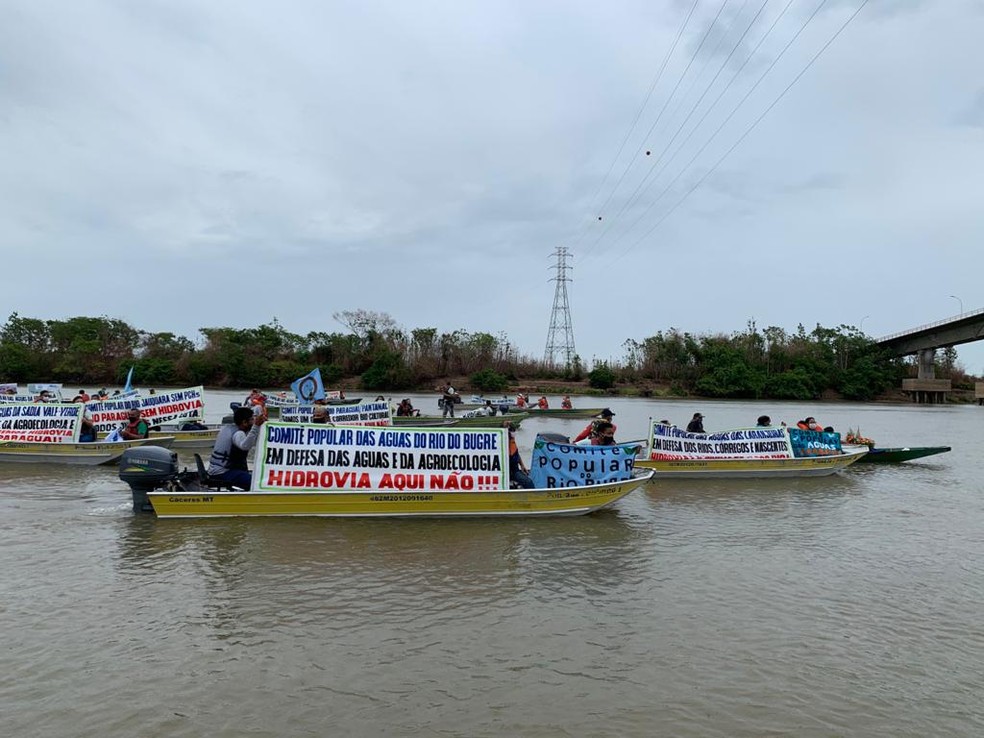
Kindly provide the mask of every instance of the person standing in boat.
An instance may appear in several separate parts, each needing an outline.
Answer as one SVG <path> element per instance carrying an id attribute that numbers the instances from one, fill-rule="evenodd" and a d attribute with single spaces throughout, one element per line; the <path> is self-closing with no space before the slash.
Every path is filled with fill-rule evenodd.
<path id="1" fill-rule="evenodd" d="M 81 443 L 93 442 L 97 440 L 97 435 L 95 426 L 93 420 L 84 406 L 85 400 L 81 400 L 82 392 L 80 389 L 80 393 L 72 402 L 83 404 L 83 407 L 81 411 L 79 441 Z"/>
<path id="2" fill-rule="evenodd" d="M 148 422 L 141 417 L 141 411 L 137 408 L 131 408 L 128 412 L 128 421 L 120 431 L 120 437 L 124 440 L 135 440 L 149 438 L 150 427 Z"/>
<path id="3" fill-rule="evenodd" d="M 265 413 L 255 414 L 250 407 L 236 407 L 233 413 L 233 423 L 223 425 L 218 435 L 210 457 L 208 474 L 210 478 L 223 481 L 241 489 L 247 490 L 251 489 L 251 474 L 248 467 L 247 458 L 248 453 L 257 443 L 261 427 L 267 419 Z"/>
<path id="4" fill-rule="evenodd" d="M 691 421 L 689 422 L 686 430 L 690 433 L 705 433 L 702 421 L 704 417 L 701 413 L 697 412 L 693 416 Z"/>
<path id="5" fill-rule="evenodd" d="M 455 413 L 454 406 L 457 394 L 450 381 L 447 381 L 442 390 L 442 417 L 448 417 L 455 418 Z"/>

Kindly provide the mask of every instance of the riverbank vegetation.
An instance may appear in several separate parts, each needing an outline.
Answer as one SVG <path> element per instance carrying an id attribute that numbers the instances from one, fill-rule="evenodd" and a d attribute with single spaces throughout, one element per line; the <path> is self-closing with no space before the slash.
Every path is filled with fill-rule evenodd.
<path id="1" fill-rule="evenodd" d="M 294 334 L 276 320 L 254 328 L 202 327 L 196 340 L 168 332 L 152 333 L 108 317 L 76 317 L 63 320 L 45 320 L 12 314 L 0 330 L 0 382 L 54 381 L 72 385 L 120 384 L 132 366 L 134 382 L 140 386 L 285 387 L 318 365 L 327 386 L 373 390 L 430 390 L 446 378 L 455 378 L 461 391 L 500 392 L 520 387 L 535 391 L 577 391 L 668 396 L 810 400 L 832 397 L 868 401 L 894 388 L 915 371 L 912 361 L 891 358 L 853 326 L 807 330 L 801 325 L 792 333 L 777 327 L 759 328 L 752 322 L 733 334 L 691 334 L 671 328 L 642 339 L 625 339 L 623 359 L 586 366 L 576 357 L 570 366 L 556 367 L 520 353 L 506 336 L 460 330 L 443 334 L 432 328 L 403 329 L 387 314 L 357 309 L 333 315 L 346 331 Z M 951 379 L 956 389 L 973 381 L 957 366 L 955 350 L 938 351 L 937 376 Z"/>

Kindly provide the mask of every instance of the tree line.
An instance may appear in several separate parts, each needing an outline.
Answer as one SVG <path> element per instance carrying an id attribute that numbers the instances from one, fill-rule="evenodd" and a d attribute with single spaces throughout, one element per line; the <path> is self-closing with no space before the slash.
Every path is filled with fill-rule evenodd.
<path id="1" fill-rule="evenodd" d="M 50 381 L 73 385 L 121 384 L 132 366 L 139 386 L 285 387 L 317 365 L 327 386 L 356 384 L 366 390 L 431 389 L 446 377 L 468 377 L 473 390 L 497 393 L 516 383 L 583 382 L 596 390 L 612 391 L 622 386 L 645 392 L 713 397 L 811 400 L 832 392 L 851 400 L 868 400 L 901 383 L 914 369 L 911 361 L 890 358 L 854 326 L 805 330 L 801 324 L 793 333 L 774 326 L 759 330 L 752 321 L 736 333 L 697 335 L 670 329 L 640 340 L 626 339 L 622 360 L 596 363 L 588 370 L 577 356 L 569 366 L 554 366 L 520 353 L 505 335 L 461 330 L 442 333 L 433 328 L 402 329 L 389 314 L 357 309 L 333 314 L 346 331 L 293 333 L 276 321 L 253 328 L 201 327 L 198 342 L 169 332 L 152 333 L 108 317 L 75 317 L 64 320 L 44 320 L 11 314 L 0 332 L 0 382 Z M 951 350 L 941 352 L 938 376 L 962 374 L 955 364 L 956 353 Z"/>

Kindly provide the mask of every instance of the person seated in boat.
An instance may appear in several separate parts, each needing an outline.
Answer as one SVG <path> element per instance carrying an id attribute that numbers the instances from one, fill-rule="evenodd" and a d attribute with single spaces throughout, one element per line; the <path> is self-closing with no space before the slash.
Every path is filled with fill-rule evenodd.
<path id="1" fill-rule="evenodd" d="M 87 402 L 90 400 L 90 396 L 86 393 L 84 389 L 79 389 L 77 395 L 73 398 L 72 402 Z"/>
<path id="2" fill-rule="evenodd" d="M 515 403 L 519 409 L 523 409 L 527 407 L 529 400 L 527 396 L 520 392 L 517 394 Z"/>
<path id="3" fill-rule="evenodd" d="M 572 439 L 572 443 L 577 444 L 582 441 L 589 440 L 595 431 L 598 424 L 602 422 L 607 422 L 611 424 L 614 430 L 616 427 L 612 421 L 615 414 L 608 408 L 604 408 L 583 430 Z"/>
<path id="4" fill-rule="evenodd" d="M 265 407 L 267 399 L 266 395 L 254 387 L 242 405 L 249 407 L 259 405 Z"/>
<path id="5" fill-rule="evenodd" d="M 123 440 L 135 440 L 149 437 L 150 427 L 149 423 L 141 417 L 141 411 L 137 408 L 131 408 L 128 412 L 128 421 L 120 430 L 120 435 Z"/>
<path id="6" fill-rule="evenodd" d="M 568 410 L 574 409 L 573 408 L 572 402 L 569 395 L 565 395 L 562 400 L 561 405 L 561 409 Z"/>
<path id="7" fill-rule="evenodd" d="M 545 410 L 549 409 L 549 404 L 547 398 L 543 395 L 541 395 L 537 402 L 537 408 L 540 410 Z"/>
<path id="8" fill-rule="evenodd" d="M 814 417 L 809 416 L 797 422 L 797 428 L 804 430 L 809 430 L 817 432 L 824 432 L 824 427 L 818 423 Z"/>
<path id="9" fill-rule="evenodd" d="M 616 443 L 615 438 L 615 426 L 610 421 L 604 420 L 599 420 L 594 423 L 593 429 L 589 437 L 576 442 L 575 445 L 612 445 Z"/>
<path id="10" fill-rule="evenodd" d="M 491 400 L 485 400 L 485 404 L 482 406 L 476 409 L 475 413 L 478 415 L 487 416 L 491 417 L 496 415 L 497 411 L 496 407 L 492 405 Z"/>
<path id="11" fill-rule="evenodd" d="M 251 486 L 251 474 L 248 467 L 247 458 L 249 450 L 255 446 L 259 438 L 260 428 L 266 421 L 266 414 L 256 414 L 248 407 L 237 407 L 233 413 L 233 423 L 223 425 L 218 434 L 209 461 L 208 476 L 213 479 L 225 482 L 240 489 L 249 490 Z"/>
<path id="12" fill-rule="evenodd" d="M 702 421 L 704 417 L 701 413 L 697 412 L 693 416 L 691 421 L 689 422 L 686 430 L 690 433 L 705 433 Z"/>
<path id="13" fill-rule="evenodd" d="M 197 417 L 182 423 L 179 429 L 182 431 L 187 431 L 208 430 L 208 426 L 202 422 Z"/>
<path id="14" fill-rule="evenodd" d="M 507 421 L 502 424 L 508 430 L 508 447 L 510 474 L 510 487 L 514 488 L 533 489 L 535 485 L 529 474 L 529 470 L 525 464 L 519 452 L 518 445 L 515 439 L 515 434 L 516 426 L 511 422 Z"/>

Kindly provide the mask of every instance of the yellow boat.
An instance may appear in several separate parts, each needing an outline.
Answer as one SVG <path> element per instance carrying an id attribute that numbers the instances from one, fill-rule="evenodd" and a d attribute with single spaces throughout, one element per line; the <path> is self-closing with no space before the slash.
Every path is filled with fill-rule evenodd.
<path id="1" fill-rule="evenodd" d="M 171 438 L 172 440 L 168 447 L 178 449 L 204 449 L 209 450 L 213 447 L 219 431 L 218 427 L 201 430 L 179 430 L 166 427 L 159 431 L 151 430 L 148 439 L 155 440 L 162 438 Z M 100 439 L 105 438 L 105 434 L 100 434 Z M 162 445 L 157 442 L 150 445 Z"/>
<path id="2" fill-rule="evenodd" d="M 251 516 L 386 517 L 463 517 L 568 516 L 588 514 L 612 504 L 649 480 L 653 472 L 646 472 L 624 481 L 581 487 L 532 490 L 528 489 L 479 492 L 442 491 L 398 492 L 391 490 L 296 492 L 163 491 L 147 493 L 154 511 L 161 518 L 187 518 Z"/>
<path id="3" fill-rule="evenodd" d="M 867 447 L 857 448 L 846 448 L 842 454 L 808 457 L 772 458 L 734 458 L 657 460 L 640 458 L 635 461 L 635 467 L 652 470 L 656 478 L 706 479 L 711 478 L 770 478 L 827 476 L 835 473 L 858 461 L 868 452 Z"/>
<path id="4" fill-rule="evenodd" d="M 108 442 L 66 443 L 7 441 L 0 442 L 0 462 L 59 464 L 74 465 L 95 465 L 115 463 L 129 449 L 144 446 L 170 447 L 174 438 L 162 436 L 158 438 Z"/>

